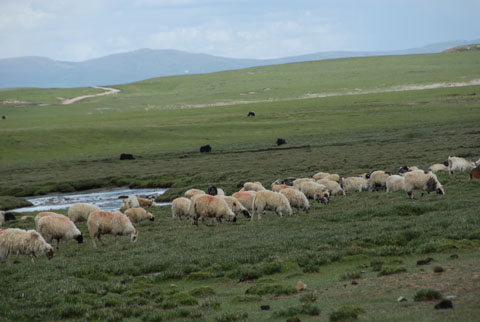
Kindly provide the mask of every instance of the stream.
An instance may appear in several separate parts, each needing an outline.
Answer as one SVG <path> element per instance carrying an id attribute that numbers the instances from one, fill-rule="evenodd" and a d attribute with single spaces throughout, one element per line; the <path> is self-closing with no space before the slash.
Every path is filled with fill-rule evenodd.
<path id="1" fill-rule="evenodd" d="M 58 194 L 60 193 L 24 198 L 33 204 L 33 206 L 14 209 L 11 209 L 10 212 L 38 212 L 50 210 L 58 210 L 67 209 L 72 205 L 76 203 L 90 203 L 99 206 L 102 210 L 109 211 L 118 211 L 123 201 L 118 197 L 133 195 L 153 199 L 162 194 L 166 191 L 166 189 L 156 188 L 140 189 L 118 188 L 111 189 L 98 189 L 81 192 Z M 170 205 L 172 203 L 157 203 L 158 206 Z"/>

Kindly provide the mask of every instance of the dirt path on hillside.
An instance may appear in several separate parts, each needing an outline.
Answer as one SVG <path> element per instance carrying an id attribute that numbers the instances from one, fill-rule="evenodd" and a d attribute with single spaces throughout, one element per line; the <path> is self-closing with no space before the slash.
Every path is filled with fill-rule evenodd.
<path id="1" fill-rule="evenodd" d="M 85 95 L 80 96 L 68 99 L 62 99 L 61 102 L 62 105 L 69 105 L 79 101 L 87 98 L 91 98 L 100 96 L 104 96 L 118 93 L 121 91 L 120 90 L 112 88 L 94 86 L 93 88 L 97 89 L 101 89 L 105 91 L 105 92 L 95 94 Z"/>
<path id="2" fill-rule="evenodd" d="M 341 93 L 307 93 L 299 97 L 293 97 L 277 99 L 273 98 L 262 100 L 236 100 L 205 104 L 186 104 L 176 108 L 184 109 L 193 108 L 218 107 L 234 105 L 245 104 L 250 104 L 271 102 L 288 101 L 302 99 L 308 99 L 329 97 L 348 96 L 352 95 L 371 94 L 408 91 L 424 90 L 433 89 L 455 87 L 476 86 L 480 85 L 480 79 L 474 79 L 466 82 L 444 83 L 421 84 L 399 85 L 386 88 L 363 89 L 357 88 L 353 91 Z"/>

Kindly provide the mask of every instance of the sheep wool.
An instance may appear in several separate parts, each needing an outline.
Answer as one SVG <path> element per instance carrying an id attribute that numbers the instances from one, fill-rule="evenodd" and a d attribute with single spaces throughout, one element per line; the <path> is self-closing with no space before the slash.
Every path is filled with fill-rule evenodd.
<path id="1" fill-rule="evenodd" d="M 153 207 L 157 206 L 156 202 L 145 198 L 137 197 L 138 202 L 140 207 Z"/>
<path id="2" fill-rule="evenodd" d="M 36 230 L 39 231 L 38 222 L 39 224 L 40 219 L 41 219 L 48 216 L 54 216 L 67 218 L 69 217 L 64 216 L 64 215 L 53 212 L 41 212 L 37 214 L 34 219 Z M 49 240 L 48 242 L 50 242 Z"/>
<path id="3" fill-rule="evenodd" d="M 267 190 L 258 191 L 255 196 L 253 202 L 253 208 L 252 221 L 255 213 L 258 213 L 258 219 L 262 219 L 260 213 L 262 213 L 266 210 L 274 211 L 280 217 L 292 214 L 292 210 L 287 198 L 283 194 Z"/>
<path id="4" fill-rule="evenodd" d="M 232 211 L 236 216 L 242 215 L 246 217 L 247 218 L 251 218 L 251 216 L 248 210 L 244 207 L 242 203 L 234 197 L 232 196 L 219 196 L 224 200 L 225 200 Z"/>
<path id="5" fill-rule="evenodd" d="M 372 191 L 386 190 L 386 181 L 387 179 L 390 175 L 390 173 L 380 170 L 376 170 L 378 171 L 374 171 L 370 174 L 369 181 L 369 190 Z"/>
<path id="6" fill-rule="evenodd" d="M 206 225 L 206 220 L 209 218 L 215 218 L 219 223 L 223 218 L 229 221 L 236 222 L 236 216 L 230 208 L 227 203 L 223 198 L 215 196 L 207 195 L 200 195 L 193 198 L 191 205 L 191 214 L 194 220 L 194 224 L 198 225 L 198 219 L 202 219 L 202 220 Z"/>
<path id="7" fill-rule="evenodd" d="M 341 181 L 341 185 L 344 190 L 345 191 L 356 190 L 360 192 L 369 190 L 368 189 L 368 180 L 363 176 L 364 177 L 361 176 L 357 177 L 352 177 L 342 178 Z"/>
<path id="8" fill-rule="evenodd" d="M 291 188 L 286 188 L 279 191 L 282 194 L 287 198 L 291 207 L 295 209 L 296 209 L 298 213 L 300 210 L 304 210 L 307 214 L 309 211 L 310 207 L 309 202 L 307 198 L 304 193 L 295 188 Z"/>
<path id="9" fill-rule="evenodd" d="M 399 175 L 392 175 L 388 177 L 386 181 L 386 192 L 393 192 L 404 189 L 404 177 Z"/>
<path id="10" fill-rule="evenodd" d="M 186 191 L 184 195 L 185 195 L 186 198 L 191 199 L 194 195 L 201 194 L 205 194 L 205 191 L 198 189 L 190 189 Z"/>
<path id="11" fill-rule="evenodd" d="M 13 254 L 30 256 L 33 262 L 37 255 L 38 254 L 45 253 L 48 259 L 53 259 L 54 251 L 51 245 L 47 243 L 43 237 L 39 233 L 34 230 L 26 230 L 15 228 L 11 228 L 0 231 L 0 259 L 8 261 L 8 257 Z"/>
<path id="12" fill-rule="evenodd" d="M 273 188 L 271 190 L 275 192 L 280 192 L 280 190 L 290 188 L 297 189 L 297 187 L 295 186 L 291 186 L 284 184 L 277 184 L 273 183 L 271 187 Z"/>
<path id="13" fill-rule="evenodd" d="M 442 186 L 438 180 L 435 174 L 431 172 L 425 172 L 421 170 L 418 170 L 410 172 L 404 174 L 404 189 L 412 200 L 414 198 L 413 194 L 414 190 L 421 190 L 423 195 L 425 191 L 429 193 L 435 191 L 439 194 L 443 195 L 445 193 Z"/>
<path id="14" fill-rule="evenodd" d="M 325 185 L 315 182 L 307 181 L 303 181 L 299 186 L 299 190 L 304 193 L 306 197 L 322 203 L 327 204 L 329 203 L 330 193 L 328 189 Z"/>
<path id="15" fill-rule="evenodd" d="M 325 186 L 326 186 L 330 193 L 330 196 L 345 196 L 345 193 L 338 182 L 329 180 L 327 179 L 320 179 L 322 180 L 317 180 L 317 183 L 321 184 Z"/>
<path id="16" fill-rule="evenodd" d="M 74 223 L 82 221 L 87 221 L 89 216 L 92 212 L 98 211 L 102 210 L 97 206 L 92 204 L 84 203 L 78 203 L 71 206 L 68 211 L 68 216 Z"/>
<path id="17" fill-rule="evenodd" d="M 319 172 L 312 176 L 313 179 L 318 180 L 323 179 L 329 176 L 331 174 L 327 172 Z"/>
<path id="18" fill-rule="evenodd" d="M 102 245 L 105 245 L 100 236 L 106 234 L 111 234 L 115 236 L 116 245 L 118 242 L 118 236 L 129 236 L 132 243 L 136 242 L 138 235 L 138 233 L 128 217 L 120 212 L 97 211 L 90 214 L 87 221 L 88 229 L 93 243 L 93 247 L 96 248 L 96 238 L 100 241 Z"/>
<path id="19" fill-rule="evenodd" d="M 434 173 L 440 171 L 448 171 L 448 166 L 447 166 L 443 164 L 434 164 L 428 168 L 428 170 Z"/>
<path id="20" fill-rule="evenodd" d="M 179 221 L 181 221 L 183 216 L 184 217 L 189 218 L 190 216 L 190 210 L 191 200 L 187 198 L 183 197 L 178 197 L 172 201 L 172 217 L 173 219 L 178 218 Z"/>
<path id="21" fill-rule="evenodd" d="M 242 191 L 232 194 L 232 198 L 233 197 L 240 201 L 240 202 L 247 210 L 251 212 L 253 209 L 253 200 L 256 193 L 255 191 Z"/>
<path id="22" fill-rule="evenodd" d="M 139 201 L 137 197 L 133 195 L 131 195 L 127 198 L 123 200 L 123 204 L 125 207 L 125 209 L 135 208 L 139 208 L 140 206 L 140 205 Z"/>
<path id="23" fill-rule="evenodd" d="M 126 210 L 124 214 L 128 217 L 133 224 L 143 221 L 147 220 L 154 221 L 155 219 L 154 215 L 152 213 L 148 212 L 143 208 L 130 208 Z"/>
<path id="24" fill-rule="evenodd" d="M 61 216 L 50 215 L 42 217 L 38 220 L 37 229 L 38 231 L 44 238 L 48 243 L 51 243 L 53 239 L 57 239 L 57 244 L 56 248 L 58 249 L 60 240 L 62 239 L 66 241 L 75 240 L 79 243 L 83 243 L 83 236 L 81 232 L 69 218 L 65 216 L 61 215 Z"/>
<path id="25" fill-rule="evenodd" d="M 448 168 L 449 174 L 453 174 L 455 172 L 461 172 L 468 171 L 476 167 L 476 163 L 475 162 L 458 157 L 450 157 L 449 155 L 448 160 Z"/>
<path id="26" fill-rule="evenodd" d="M 260 182 L 256 181 L 257 182 L 248 182 L 244 183 L 243 188 L 242 187 L 241 191 L 257 191 L 255 192 L 266 190 L 262 184 Z"/>

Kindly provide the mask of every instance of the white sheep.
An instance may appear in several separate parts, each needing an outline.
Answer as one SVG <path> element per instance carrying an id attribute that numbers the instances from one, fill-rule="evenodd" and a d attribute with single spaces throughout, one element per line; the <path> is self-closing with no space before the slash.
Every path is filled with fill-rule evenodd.
<path id="1" fill-rule="evenodd" d="M 423 195 L 425 191 L 429 193 L 435 191 L 439 194 L 443 195 L 445 193 L 442 187 L 435 174 L 431 172 L 425 172 L 421 170 L 415 170 L 417 171 L 408 172 L 404 174 L 404 189 L 412 200 L 414 198 L 413 194 L 414 190 L 421 190 Z"/>
<path id="2" fill-rule="evenodd" d="M 96 211 L 88 216 L 87 225 L 93 243 L 93 247 L 97 249 L 96 238 L 100 241 L 102 245 L 105 245 L 100 236 L 106 234 L 111 234 L 115 236 L 116 245 L 118 242 L 118 236 L 124 236 L 129 235 L 132 243 L 136 242 L 138 235 L 138 233 L 131 222 L 128 217 L 120 212 Z"/>
<path id="3" fill-rule="evenodd" d="M 102 210 L 97 206 L 92 204 L 84 203 L 77 203 L 69 207 L 68 212 L 68 216 L 74 223 L 82 221 L 87 221 L 89 216 L 92 212 L 98 211 Z"/>
<path id="4" fill-rule="evenodd" d="M 449 155 L 448 160 L 448 168 L 449 174 L 453 174 L 455 172 L 461 172 L 468 171 L 476 167 L 476 163 L 475 162 L 458 157 L 450 157 Z"/>
<path id="5" fill-rule="evenodd" d="M 205 191 L 198 189 L 191 189 L 187 190 L 184 194 L 185 198 L 191 199 L 194 195 L 201 194 L 205 194 Z"/>
<path id="6" fill-rule="evenodd" d="M 138 202 L 140 207 L 153 207 L 157 206 L 156 202 L 152 200 L 147 199 L 145 198 L 137 197 Z M 134 208 L 133 206 L 132 208 Z"/>
<path id="7" fill-rule="evenodd" d="M 38 220 L 37 231 L 41 234 L 48 243 L 51 243 L 54 238 L 58 241 L 56 247 L 58 250 L 59 246 L 60 239 L 64 239 L 66 241 L 75 240 L 79 243 L 83 243 L 83 236 L 81 232 L 69 218 L 63 215 L 59 216 L 53 215 L 42 217 Z"/>
<path id="8" fill-rule="evenodd" d="M 313 179 L 318 180 L 323 179 L 329 176 L 331 174 L 327 172 L 319 172 L 312 176 Z"/>
<path id="9" fill-rule="evenodd" d="M 253 200 L 255 196 L 256 192 L 254 191 L 240 191 L 233 194 L 232 193 L 232 197 L 236 198 L 248 211 L 252 212 L 253 210 Z"/>
<path id="10" fill-rule="evenodd" d="M 236 215 L 232 211 L 225 200 L 220 197 L 208 195 L 196 195 L 192 200 L 190 210 L 191 215 L 194 220 L 194 224 L 198 226 L 198 219 L 202 219 L 202 222 L 206 223 L 206 220 L 210 218 L 215 218 L 219 223 L 223 218 L 229 221 L 236 222 Z"/>
<path id="11" fill-rule="evenodd" d="M 357 177 L 350 177 L 342 178 L 341 181 L 341 185 L 344 190 L 344 191 L 355 190 L 360 191 L 358 192 L 367 191 L 368 189 L 368 181 L 364 176 L 361 176 Z"/>
<path id="12" fill-rule="evenodd" d="M 328 189 L 325 185 L 320 184 L 316 182 L 308 181 L 304 181 L 298 186 L 300 191 L 304 193 L 306 197 L 322 203 L 327 204 L 329 203 L 330 195 L 330 193 Z"/>
<path id="13" fill-rule="evenodd" d="M 404 177 L 399 175 L 392 175 L 388 177 L 386 181 L 386 192 L 393 192 L 404 189 Z"/>
<path id="14" fill-rule="evenodd" d="M 172 201 L 172 217 L 173 219 L 178 218 L 179 221 L 181 221 L 183 216 L 184 217 L 189 218 L 190 216 L 190 212 L 191 200 L 187 198 L 183 197 L 178 197 Z"/>
<path id="15" fill-rule="evenodd" d="M 135 195 L 131 195 L 127 198 L 123 200 L 123 204 L 122 206 L 126 209 L 135 208 L 139 208 L 140 206 L 140 204 L 138 199 Z"/>
<path id="16" fill-rule="evenodd" d="M 311 178 L 298 178 L 293 181 L 293 185 L 297 187 L 298 189 L 302 183 L 307 182 L 316 182 L 315 179 Z"/>
<path id="17" fill-rule="evenodd" d="M 287 197 L 280 193 L 275 192 L 268 190 L 263 190 L 256 193 L 253 200 L 252 221 L 255 213 L 258 213 L 258 219 L 262 219 L 260 213 L 264 213 L 266 209 L 273 211 L 280 217 L 287 215 L 292 215 L 292 210 L 288 201 Z"/>
<path id="18" fill-rule="evenodd" d="M 225 200 L 232 211 L 237 216 L 242 215 L 246 217 L 247 218 L 251 218 L 251 216 L 249 212 L 243 205 L 239 200 L 232 196 L 218 196 Z"/>
<path id="19" fill-rule="evenodd" d="M 296 209 L 298 214 L 300 209 L 304 210 L 307 214 L 309 211 L 310 207 L 309 202 L 307 198 L 304 193 L 295 188 L 291 187 L 280 190 L 279 192 L 285 196 L 288 200 L 291 207 L 292 208 Z"/>
<path id="20" fill-rule="evenodd" d="M 259 191 L 266 190 L 262 184 L 262 183 L 257 181 L 255 182 L 248 182 L 244 183 L 243 188 L 239 191 L 254 191 L 258 192 Z"/>
<path id="21" fill-rule="evenodd" d="M 316 182 L 325 186 L 326 186 L 330 193 L 330 196 L 345 196 L 345 192 L 342 188 L 338 182 L 329 180 L 327 179 L 321 179 Z"/>
<path id="22" fill-rule="evenodd" d="M 448 165 L 442 164 L 433 164 L 427 169 L 430 171 L 434 173 L 438 172 L 439 171 L 448 171 Z"/>
<path id="23" fill-rule="evenodd" d="M 298 189 L 296 186 L 292 186 L 284 184 L 277 184 L 273 183 L 271 186 L 272 189 L 271 190 L 275 192 L 280 192 L 280 190 L 289 188 Z"/>
<path id="24" fill-rule="evenodd" d="M 47 243 L 43 237 L 39 233 L 34 230 L 26 230 L 15 228 L 9 228 L 4 230 L 0 230 L 0 259 L 8 261 L 8 257 L 13 254 L 20 255 L 18 254 L 31 256 L 33 262 L 37 254 L 41 253 L 45 253 L 48 259 L 53 259 L 54 251 L 51 245 Z"/>
<path id="25" fill-rule="evenodd" d="M 401 175 L 404 173 L 416 170 L 421 170 L 416 166 L 405 166 L 401 167 L 398 171 L 398 174 Z"/>
<path id="26" fill-rule="evenodd" d="M 387 178 L 391 175 L 391 173 L 380 170 L 376 170 L 378 171 L 373 171 L 369 176 L 368 181 L 369 179 L 369 191 L 373 191 L 386 190 L 386 182 Z"/>
<path id="27" fill-rule="evenodd" d="M 38 224 L 41 218 L 48 216 L 52 216 L 63 217 L 68 218 L 68 217 L 61 214 L 60 214 L 53 212 L 41 212 L 37 214 L 34 219 L 35 226 L 37 231 L 39 231 L 39 230 Z M 49 241 L 48 241 L 49 243 L 51 242 Z"/>
<path id="28" fill-rule="evenodd" d="M 146 220 L 154 221 L 155 219 L 154 215 L 152 213 L 148 212 L 143 208 L 139 207 L 141 208 L 131 208 L 127 209 L 124 213 L 130 220 L 133 224 Z"/>

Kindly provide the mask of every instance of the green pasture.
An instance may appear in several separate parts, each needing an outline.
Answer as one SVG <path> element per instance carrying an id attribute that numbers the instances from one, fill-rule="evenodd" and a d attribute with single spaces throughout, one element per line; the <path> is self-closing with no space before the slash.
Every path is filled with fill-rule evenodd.
<path id="1" fill-rule="evenodd" d="M 480 156 L 480 85 L 391 92 L 399 86 L 468 82 L 479 78 L 480 53 L 464 53 L 346 59 L 274 66 L 210 74 L 161 78 L 112 87 L 121 89 L 119 94 L 85 100 L 71 105 L 59 105 L 56 97 L 74 97 L 96 89 L 0 90 L 0 114 L 7 117 L 0 121 L 0 207 L 11 208 L 26 196 L 113 186 L 148 187 L 170 187 L 158 200 L 169 201 L 193 187 L 205 189 L 213 184 L 230 194 L 238 190 L 245 181 L 260 181 L 267 187 L 277 178 L 310 176 L 321 170 L 348 176 L 379 169 L 395 172 L 403 165 L 415 165 L 423 169 L 452 155 L 477 160 Z M 107 246 L 93 249 L 85 223 L 79 223 L 86 243 L 63 242 L 51 262 L 44 255 L 34 264 L 26 257 L 11 257 L 10 265 L 0 262 L 1 320 L 38 321 L 52 320 L 157 321 L 285 321 L 296 316 L 303 321 L 326 321 L 357 316 L 360 321 L 470 321 L 478 318 L 480 224 L 479 181 L 470 181 L 467 174 L 437 174 L 447 194 L 408 198 L 406 192 L 386 193 L 348 192 L 346 197 L 334 197 L 328 206 L 313 203 L 310 213 L 280 218 L 270 212 L 252 223 L 241 217 L 238 222 L 195 226 L 172 220 L 170 207 L 151 208 L 157 221 L 138 223 L 139 241 L 132 245 L 125 236 L 118 245 L 107 235 Z M 437 300 L 415 301 L 422 288 L 440 292 L 442 297 L 453 296 L 454 310 L 434 310 Z M 25 214 L 31 219 L 6 222 L 5 227 L 34 228 L 33 213 Z M 134 153 L 136 160 L 119 161 L 120 153 Z M 213 152 L 201 155 L 199 147 L 208 143 Z M 433 257 L 431 264 L 418 267 L 417 260 Z M 307 284 L 307 290 L 298 292 L 295 287 L 298 280 Z M 284 138 L 288 143 L 277 150 L 276 138 Z M 308 94 L 337 94 L 329 97 L 306 98 Z M 256 118 L 246 118 L 248 111 L 256 111 Z M 408 302 L 396 302 L 402 295 Z"/>

